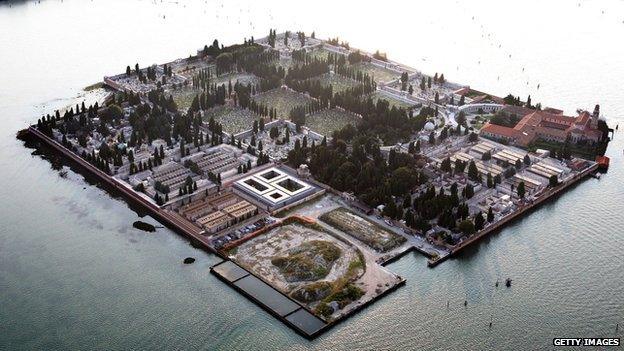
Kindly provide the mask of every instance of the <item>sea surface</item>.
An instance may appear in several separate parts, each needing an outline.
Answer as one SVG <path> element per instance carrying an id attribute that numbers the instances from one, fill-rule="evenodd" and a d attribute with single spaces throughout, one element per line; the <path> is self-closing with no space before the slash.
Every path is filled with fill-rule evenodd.
<path id="1" fill-rule="evenodd" d="M 388 57 L 428 73 L 443 72 L 446 78 L 502 97 L 510 92 L 573 114 L 577 108 L 592 109 L 597 102 L 612 128 L 624 120 L 624 2 L 615 0 L 593 1 L 436 1 L 422 2 L 270 1 L 229 1 L 50 0 L 44 1 L 0 2 L 0 300 L 0 350 L 135 349 L 344 350 L 365 349 L 483 350 L 552 349 L 552 337 L 622 336 L 624 325 L 624 203 L 623 134 L 616 132 L 608 151 L 612 168 L 600 179 L 590 179 L 456 258 L 430 270 L 421 254 L 409 254 L 388 267 L 407 279 L 407 284 L 313 341 L 306 340 L 210 274 L 209 267 L 220 259 L 190 246 L 186 240 L 166 228 L 150 234 L 133 229 L 132 222 L 139 219 L 157 223 L 50 155 L 42 155 L 15 138 L 15 133 L 44 114 L 95 97 L 82 89 L 137 62 L 143 66 L 187 56 L 217 38 L 226 45 L 267 35 L 269 28 L 315 31 L 318 38 L 338 37 L 363 50 L 388 52 Z M 511 288 L 493 286 L 509 276 L 514 280 Z M 193 265 L 181 264 L 187 255 L 198 259 Z"/>

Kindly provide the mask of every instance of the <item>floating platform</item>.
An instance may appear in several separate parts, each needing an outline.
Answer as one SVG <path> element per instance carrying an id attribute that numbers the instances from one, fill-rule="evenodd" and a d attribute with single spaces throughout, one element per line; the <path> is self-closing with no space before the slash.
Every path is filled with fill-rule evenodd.
<path id="1" fill-rule="evenodd" d="M 210 271 L 220 279 L 272 314 L 304 337 L 311 339 L 320 334 L 329 324 L 313 314 L 295 301 L 269 285 L 232 261 L 223 261 L 211 267 Z"/>

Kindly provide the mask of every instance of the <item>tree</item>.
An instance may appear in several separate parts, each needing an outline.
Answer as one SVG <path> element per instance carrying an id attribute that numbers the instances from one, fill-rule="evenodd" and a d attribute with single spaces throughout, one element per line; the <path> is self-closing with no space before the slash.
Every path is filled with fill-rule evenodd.
<path id="1" fill-rule="evenodd" d="M 456 119 L 456 123 L 457 121 L 458 125 L 466 125 L 466 117 L 464 111 L 460 111 L 457 116 Z"/>
<path id="2" fill-rule="evenodd" d="M 259 129 L 260 131 L 264 131 L 265 127 L 265 123 L 264 118 L 260 118 L 259 123 Z"/>
<path id="3" fill-rule="evenodd" d="M 488 173 L 487 176 L 487 187 L 490 188 L 494 187 L 494 183 L 491 173 Z"/>
<path id="4" fill-rule="evenodd" d="M 475 233 L 475 226 L 473 222 L 469 219 L 468 219 L 461 221 L 458 226 L 458 229 L 465 234 L 468 235 Z"/>
<path id="5" fill-rule="evenodd" d="M 464 189 L 464 195 L 466 199 L 469 199 L 473 197 L 474 195 L 474 188 L 471 184 L 467 184 Z"/>
<path id="6" fill-rule="evenodd" d="M 515 168 L 519 170 L 522 166 L 522 161 L 519 159 L 518 158 L 515 162 Z"/>
<path id="7" fill-rule="evenodd" d="M 471 132 L 468 139 L 469 139 L 470 142 L 476 142 L 478 139 L 478 135 L 476 133 L 472 132 Z"/>
<path id="8" fill-rule="evenodd" d="M 527 165 L 527 166 L 531 164 L 531 161 L 529 156 L 528 154 L 524 156 L 524 160 L 523 160 L 525 165 Z"/>
<path id="9" fill-rule="evenodd" d="M 474 161 L 472 160 L 471 160 L 468 167 L 468 177 L 474 181 L 480 182 L 481 180 L 480 175 L 479 177 L 479 172 Z"/>
<path id="10" fill-rule="evenodd" d="M 494 219 L 494 215 L 492 207 L 490 206 L 488 210 L 487 217 L 487 222 L 492 223 Z"/>
<path id="11" fill-rule="evenodd" d="M 446 157 L 441 163 L 440 169 L 445 172 L 449 173 L 452 171 L 451 162 L 450 158 Z"/>
<path id="12" fill-rule="evenodd" d="M 520 198 L 524 198 L 525 194 L 525 184 L 522 180 L 518 185 L 517 190 L 517 194 Z"/>
<path id="13" fill-rule="evenodd" d="M 549 178 L 549 186 L 552 187 L 556 187 L 559 183 L 557 175 L 551 175 Z"/>
<path id="14" fill-rule="evenodd" d="M 110 121 L 116 120 L 121 118 L 122 116 L 123 118 L 123 111 L 120 106 L 113 104 L 108 107 L 105 118 L 107 118 L 109 122 Z"/>
<path id="15" fill-rule="evenodd" d="M 216 58 L 216 65 L 218 72 L 229 72 L 231 69 L 233 61 L 233 57 L 231 53 L 220 53 Z"/>
<path id="16" fill-rule="evenodd" d="M 475 230 L 478 231 L 482 229 L 483 229 L 485 222 L 483 215 L 481 211 L 480 211 L 476 214 L 474 222 Z"/>
<path id="17" fill-rule="evenodd" d="M 490 151 L 485 151 L 487 152 L 484 152 L 482 156 L 482 160 L 486 161 L 491 159 L 491 155 Z"/>
<path id="18" fill-rule="evenodd" d="M 434 145 L 435 143 L 435 133 L 432 131 L 429 136 L 429 144 Z"/>
<path id="19" fill-rule="evenodd" d="M 383 209 L 382 214 L 390 218 L 395 218 L 397 211 L 396 204 L 392 200 L 388 202 Z"/>
<path id="20" fill-rule="evenodd" d="M 467 163 L 459 159 L 456 159 L 455 164 L 455 169 L 456 173 L 463 173 L 465 170 L 466 164 Z"/>
<path id="21" fill-rule="evenodd" d="M 404 196 L 417 184 L 418 180 L 417 175 L 415 171 L 407 167 L 400 167 L 395 170 L 392 173 L 389 180 L 390 190 L 393 195 L 398 196 Z"/>
<path id="22" fill-rule="evenodd" d="M 279 132 L 276 126 L 272 126 L 274 127 L 271 127 L 270 132 L 269 131 L 270 138 L 274 139 L 278 137 L 279 133 Z"/>

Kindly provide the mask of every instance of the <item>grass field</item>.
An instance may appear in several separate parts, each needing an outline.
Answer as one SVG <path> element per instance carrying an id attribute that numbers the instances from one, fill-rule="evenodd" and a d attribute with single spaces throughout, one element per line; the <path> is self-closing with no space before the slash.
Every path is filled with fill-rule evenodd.
<path id="1" fill-rule="evenodd" d="M 394 98 L 390 96 L 379 91 L 372 93 L 371 96 L 372 98 L 375 103 L 380 99 L 386 100 L 390 103 L 390 107 L 395 106 L 398 108 L 410 109 L 414 105 Z"/>
<path id="2" fill-rule="evenodd" d="M 360 119 L 359 117 L 352 113 L 344 111 L 335 108 L 333 109 L 327 109 L 316 112 L 306 117 L 306 126 L 312 130 L 323 135 L 330 136 L 333 131 L 342 129 L 345 125 L 351 124 L 355 126 L 359 123 Z"/>
<path id="3" fill-rule="evenodd" d="M 324 74 L 317 78 L 312 78 L 319 80 L 323 86 L 327 86 L 332 85 L 334 93 L 343 91 L 349 88 L 354 87 L 360 84 L 358 82 L 352 79 L 344 77 L 340 75 L 336 74 L 326 73 L 328 74 Z"/>
<path id="4" fill-rule="evenodd" d="M 280 118 L 289 119 L 290 112 L 294 107 L 306 105 L 314 100 L 302 94 L 285 89 L 278 88 L 257 95 L 252 98 L 257 102 L 264 104 L 272 108 L 276 108 L 277 112 L 277 117 Z"/>
<path id="5" fill-rule="evenodd" d="M 380 67 L 374 65 L 370 63 L 364 62 L 359 62 L 361 63 L 356 63 L 353 67 L 373 77 L 376 82 L 387 82 L 399 78 L 400 74 L 390 70 Z"/>
<path id="6" fill-rule="evenodd" d="M 215 121 L 222 124 L 225 132 L 229 134 L 235 134 L 252 129 L 253 121 L 259 119 L 260 117 L 248 109 L 243 109 L 238 107 L 228 106 L 216 106 L 204 112 L 203 119 L 207 123 L 212 116 Z"/>
<path id="7" fill-rule="evenodd" d="M 327 59 L 330 52 L 330 51 L 323 48 L 318 48 L 313 50 L 308 54 L 314 58 L 325 59 Z"/>
<path id="8" fill-rule="evenodd" d="M 216 77 L 215 77 L 210 80 L 218 85 L 226 84 L 226 87 L 230 80 L 233 86 L 238 80 L 239 83 L 247 85 L 248 83 L 255 84 L 259 82 L 259 78 L 252 74 L 248 73 L 239 73 L 233 72 L 235 73 L 230 73 Z"/>
<path id="9" fill-rule="evenodd" d="M 189 86 L 190 87 L 185 87 L 171 91 L 170 94 L 172 95 L 175 102 L 178 107 L 178 109 L 186 112 L 191 105 L 194 98 L 200 93 L 200 89 L 195 89 Z"/>

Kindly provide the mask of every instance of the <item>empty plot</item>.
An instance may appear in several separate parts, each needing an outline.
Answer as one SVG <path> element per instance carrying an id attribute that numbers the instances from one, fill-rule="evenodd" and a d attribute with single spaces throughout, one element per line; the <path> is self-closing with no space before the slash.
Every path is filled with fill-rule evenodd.
<path id="1" fill-rule="evenodd" d="M 354 246 L 335 237 L 326 230 L 316 224 L 303 223 L 296 219 L 292 219 L 268 232 L 243 243 L 230 253 L 230 258 L 235 262 L 264 280 L 276 289 L 314 310 L 316 314 L 327 317 L 335 312 L 326 305 L 335 300 L 340 310 L 357 299 L 366 292 L 352 284 L 365 271 L 365 263 L 359 250 Z M 300 316 L 303 318 L 293 317 L 298 323 L 305 324 L 311 323 L 310 328 L 313 329 L 319 324 L 308 316 Z M 345 289 L 349 290 L 348 294 L 342 293 Z"/>
<path id="2" fill-rule="evenodd" d="M 350 211 L 345 208 L 341 207 L 326 213 L 322 215 L 319 219 L 328 224 L 346 233 L 364 243 L 378 252 L 386 252 L 404 243 L 406 239 L 399 235 L 386 229 L 375 223 Z"/>

